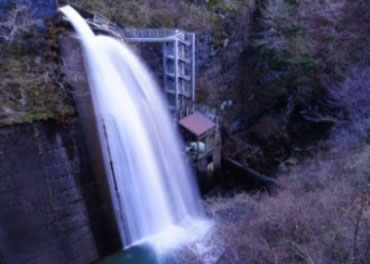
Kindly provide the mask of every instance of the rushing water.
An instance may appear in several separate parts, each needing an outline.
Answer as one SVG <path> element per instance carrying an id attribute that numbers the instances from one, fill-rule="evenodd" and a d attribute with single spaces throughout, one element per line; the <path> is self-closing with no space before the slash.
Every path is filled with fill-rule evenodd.
<path id="1" fill-rule="evenodd" d="M 187 241 L 193 241 L 206 232 L 209 226 L 208 221 L 204 220 L 199 194 L 195 179 L 187 165 L 181 152 L 181 141 L 167 111 L 167 105 L 153 79 L 145 67 L 124 43 L 106 36 L 95 35 L 83 18 L 70 5 L 60 9 L 74 26 L 82 45 L 84 51 L 85 67 L 87 72 L 92 99 L 97 116 L 98 124 L 104 127 L 104 133 L 99 133 L 103 142 L 108 141 L 110 157 L 104 157 L 112 161 L 113 175 L 117 190 L 114 196 L 117 200 L 121 210 L 118 219 L 122 219 L 121 225 L 124 226 L 121 237 L 126 247 L 146 241 L 158 251 L 163 251 Z"/>

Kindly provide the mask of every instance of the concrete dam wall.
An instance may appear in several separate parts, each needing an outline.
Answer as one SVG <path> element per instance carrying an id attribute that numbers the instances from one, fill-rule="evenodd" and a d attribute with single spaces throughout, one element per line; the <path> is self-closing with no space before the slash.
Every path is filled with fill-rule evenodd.
<path id="1" fill-rule="evenodd" d="M 67 125 L 58 125 L 54 122 L 40 122 L 0 128 L 0 264 L 35 263 L 89 263 L 116 250 L 114 237 L 110 236 L 107 223 L 105 219 L 106 209 L 101 203 L 98 193 L 98 185 L 93 176 L 78 122 Z"/>

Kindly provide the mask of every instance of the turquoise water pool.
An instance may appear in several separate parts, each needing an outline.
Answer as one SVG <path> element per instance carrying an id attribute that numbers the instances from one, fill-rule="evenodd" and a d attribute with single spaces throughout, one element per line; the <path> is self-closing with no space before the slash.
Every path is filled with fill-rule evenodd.
<path id="1" fill-rule="evenodd" d="M 147 246 L 142 245 L 138 246 L 134 246 L 126 250 L 120 251 L 113 255 L 109 256 L 102 260 L 95 264 L 175 264 L 176 262 L 170 257 L 163 256 L 159 258 L 151 248 Z"/>

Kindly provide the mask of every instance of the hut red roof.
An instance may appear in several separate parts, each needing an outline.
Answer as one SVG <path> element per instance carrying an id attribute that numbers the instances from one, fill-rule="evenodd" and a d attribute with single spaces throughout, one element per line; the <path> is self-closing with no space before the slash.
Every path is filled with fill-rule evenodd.
<path id="1" fill-rule="evenodd" d="M 187 116 L 179 121 L 180 125 L 188 130 L 198 137 L 202 135 L 206 132 L 213 128 L 215 125 L 215 123 L 206 118 L 204 115 L 199 112 L 195 112 L 192 114 Z"/>

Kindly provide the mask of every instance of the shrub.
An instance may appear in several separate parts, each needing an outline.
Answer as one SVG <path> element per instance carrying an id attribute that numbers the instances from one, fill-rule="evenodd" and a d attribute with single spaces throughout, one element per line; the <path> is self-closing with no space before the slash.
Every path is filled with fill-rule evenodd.
<path id="1" fill-rule="evenodd" d="M 239 194 L 232 198 L 211 198 L 207 200 L 206 207 L 209 214 L 216 222 L 217 239 L 212 240 L 209 244 L 221 249 L 220 257 L 217 263 L 324 263 L 368 263 L 370 254 L 370 147 L 348 151 L 343 155 L 343 149 L 328 153 L 322 154 L 304 164 L 292 168 L 290 172 L 279 179 L 281 189 L 275 196 L 259 193 L 253 195 Z M 204 257 L 198 255 L 195 259 L 199 261 Z"/>
<path id="2" fill-rule="evenodd" d="M 272 85 L 282 87 L 288 87 L 291 93 L 296 93 L 302 96 L 316 95 L 322 93 L 324 88 L 323 80 L 328 78 L 336 80 L 343 80 L 347 74 L 348 68 L 362 61 L 365 53 L 369 55 L 368 48 L 370 41 L 370 36 L 366 30 L 369 26 L 369 13 L 360 10 L 368 10 L 370 6 L 369 1 L 331 0 L 303 0 L 299 1 L 291 0 L 265 0 L 260 15 L 259 22 L 261 27 L 254 41 L 254 45 L 261 56 L 261 79 L 267 86 Z M 274 76 L 270 72 L 275 72 Z"/>

